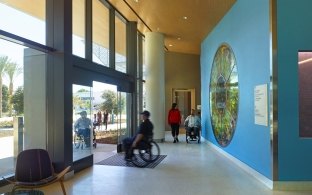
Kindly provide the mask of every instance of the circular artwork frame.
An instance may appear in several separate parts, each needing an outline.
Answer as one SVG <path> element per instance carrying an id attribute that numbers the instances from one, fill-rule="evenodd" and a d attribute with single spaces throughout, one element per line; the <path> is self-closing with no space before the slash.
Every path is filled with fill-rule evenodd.
<path id="1" fill-rule="evenodd" d="M 238 116 L 239 98 L 238 72 L 237 70 L 236 59 L 233 51 L 229 45 L 223 42 L 218 48 L 215 54 L 213 62 L 211 71 L 210 84 L 209 88 L 210 90 L 210 111 L 211 123 L 214 135 L 216 140 L 220 146 L 225 147 L 229 145 L 234 135 Z"/>

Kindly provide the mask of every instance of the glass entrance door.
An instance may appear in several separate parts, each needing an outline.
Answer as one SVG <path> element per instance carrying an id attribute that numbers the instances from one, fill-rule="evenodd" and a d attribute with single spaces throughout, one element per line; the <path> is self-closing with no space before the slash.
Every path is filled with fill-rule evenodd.
<path id="1" fill-rule="evenodd" d="M 118 99 L 117 86 L 101 82 L 93 81 L 93 98 L 94 96 L 92 111 L 93 121 L 96 143 L 101 144 L 110 144 L 117 145 L 117 137 L 119 125 L 117 118 L 118 114 Z"/>
<path id="2" fill-rule="evenodd" d="M 116 116 L 117 120 L 118 128 L 118 133 L 117 142 L 118 140 L 117 148 L 117 152 L 121 152 L 122 150 L 122 140 L 130 135 L 129 134 L 130 121 L 128 117 L 130 109 L 128 105 L 131 105 L 127 103 L 130 102 L 131 102 L 131 97 L 129 93 L 123 92 L 118 91 L 117 93 L 118 111 Z"/>
<path id="3" fill-rule="evenodd" d="M 73 84 L 73 131 L 72 129 L 73 137 L 73 161 L 76 161 L 86 157 L 92 155 L 92 138 L 93 136 L 92 127 L 93 129 L 91 117 L 93 100 L 92 91 L 92 87 L 88 86 L 79 85 Z"/>

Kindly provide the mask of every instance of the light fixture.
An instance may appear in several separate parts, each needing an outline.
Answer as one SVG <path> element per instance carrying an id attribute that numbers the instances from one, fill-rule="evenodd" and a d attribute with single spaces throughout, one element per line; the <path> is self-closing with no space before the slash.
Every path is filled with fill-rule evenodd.
<path id="1" fill-rule="evenodd" d="M 312 58 L 310 58 L 305 60 L 299 61 L 298 65 L 299 64 L 303 64 L 309 62 L 311 62 L 312 60 Z"/>
<path id="2" fill-rule="evenodd" d="M 169 47 L 172 47 L 174 45 L 170 44 L 169 43 Z"/>
<path id="3" fill-rule="evenodd" d="M 181 40 L 181 38 L 179 37 L 176 39 Z"/>
<path id="4" fill-rule="evenodd" d="M 183 16 L 183 19 L 186 20 L 189 18 L 187 16 Z"/>

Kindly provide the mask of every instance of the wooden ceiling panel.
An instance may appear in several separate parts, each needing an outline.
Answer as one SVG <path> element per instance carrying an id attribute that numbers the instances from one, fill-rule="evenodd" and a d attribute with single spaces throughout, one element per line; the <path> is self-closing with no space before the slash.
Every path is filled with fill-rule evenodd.
<path id="1" fill-rule="evenodd" d="M 149 28 L 154 32 L 162 32 L 165 36 L 165 46 L 169 51 L 187 53 L 200 54 L 200 44 L 204 37 L 208 35 L 217 24 L 237 0 L 107 0 L 130 21 L 138 21 L 138 29 L 143 34 L 150 31 Z M 146 25 L 144 26 L 139 21 L 143 20 Z M 187 20 L 183 18 L 187 16 Z"/>

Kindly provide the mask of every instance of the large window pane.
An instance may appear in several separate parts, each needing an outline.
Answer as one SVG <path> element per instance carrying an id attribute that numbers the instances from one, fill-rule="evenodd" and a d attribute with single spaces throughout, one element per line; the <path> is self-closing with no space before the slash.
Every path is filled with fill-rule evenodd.
<path id="1" fill-rule="evenodd" d="M 119 124 L 117 120 L 119 116 L 117 89 L 118 86 L 105 83 L 98 82 L 94 81 L 93 84 L 93 95 L 94 99 L 93 110 L 93 119 L 96 123 L 95 131 L 96 135 L 97 143 L 106 144 L 112 144 L 117 145 L 117 131 L 119 127 Z"/>
<path id="2" fill-rule="evenodd" d="M 93 8 L 93 14 L 92 18 L 93 26 L 93 62 L 95 62 L 105 66 L 109 67 L 109 12 L 108 8 L 104 6 L 101 2 L 97 0 L 93 0 L 93 4 L 92 2 Z"/>
<path id="3" fill-rule="evenodd" d="M 73 54 L 83 58 L 85 57 L 85 0 L 74 0 L 73 2 L 72 0 L 73 6 L 73 35 L 72 40 L 73 50 Z"/>
<path id="4" fill-rule="evenodd" d="M 93 126 L 92 123 L 92 105 L 93 103 L 92 88 L 88 86 L 77 85 L 73 85 L 73 162 L 78 160 L 91 155 L 92 151 Z"/>
<path id="5" fill-rule="evenodd" d="M 137 60 L 138 58 L 137 65 L 137 71 L 136 75 L 138 79 L 137 86 L 137 124 L 138 126 L 140 123 L 140 114 L 139 114 L 143 109 L 143 48 L 143 35 L 139 33 L 138 32 L 137 39 L 138 39 L 137 46 Z"/>
<path id="6" fill-rule="evenodd" d="M 118 111 L 116 115 L 118 124 L 118 144 L 122 145 L 122 140 L 129 136 L 129 133 L 130 121 L 126 119 L 128 119 L 128 115 L 130 111 L 127 103 L 130 102 L 131 102 L 131 94 L 130 94 L 123 92 L 118 92 L 118 96 L 117 100 L 118 104 Z"/>
<path id="7" fill-rule="evenodd" d="M 142 48 L 143 62 L 143 69 L 142 67 L 143 74 L 142 72 L 143 76 L 142 74 L 143 78 L 143 81 L 147 81 L 146 80 L 147 78 L 146 77 L 147 73 L 146 72 L 147 66 L 146 68 L 145 57 L 145 52 L 146 54 L 145 50 L 146 46 L 145 48 L 145 40 L 143 37 L 142 43 L 143 41 L 142 46 L 143 50 Z M 143 101 L 143 109 L 146 109 L 146 87 L 145 82 L 144 82 L 143 83 L 143 95 L 142 93 L 143 99 L 142 97 Z"/>
<path id="8" fill-rule="evenodd" d="M 116 70 L 121 72 L 126 73 L 127 69 L 126 71 L 126 25 L 119 17 L 115 16 L 115 58 L 115 68 Z"/>
<path id="9" fill-rule="evenodd" d="M 39 43 L 44 44 L 46 43 L 45 22 L 45 0 L 0 0 L 0 29 L 17 35 Z"/>
<path id="10" fill-rule="evenodd" d="M 19 45 L 0 39 L 0 124 L 0 177 L 9 175 L 14 173 L 15 161 L 17 154 L 26 148 L 46 148 L 46 92 L 45 94 L 46 86 L 46 55 L 42 52 Z"/>

